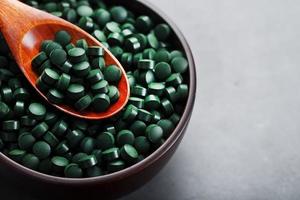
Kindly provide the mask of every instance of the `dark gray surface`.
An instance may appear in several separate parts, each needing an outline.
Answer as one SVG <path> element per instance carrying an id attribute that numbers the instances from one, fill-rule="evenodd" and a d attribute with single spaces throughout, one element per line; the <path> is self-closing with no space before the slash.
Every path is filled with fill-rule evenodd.
<path id="1" fill-rule="evenodd" d="M 142 188 L 122 200 L 263 200 L 300 200 L 300 153 L 300 97 L 298 89 L 300 82 L 300 43 L 298 42 L 300 34 L 299 22 L 300 16 L 300 1 L 294 0 L 250 0 L 246 1 L 236 0 L 150 0 L 168 14 L 180 27 L 191 45 L 196 61 L 198 73 L 198 93 L 194 113 L 187 134 L 174 157 L 164 170 L 150 182 Z M 0 180 L 0 191 L 5 191 L 11 196 L 3 199 L 15 199 L 9 191 Z"/>

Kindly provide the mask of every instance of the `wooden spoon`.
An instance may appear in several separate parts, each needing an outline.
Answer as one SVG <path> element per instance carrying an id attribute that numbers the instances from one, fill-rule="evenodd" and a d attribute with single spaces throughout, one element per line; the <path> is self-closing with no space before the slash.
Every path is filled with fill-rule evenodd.
<path id="1" fill-rule="evenodd" d="M 74 25 L 62 19 L 24 4 L 16 0 L 0 0 L 0 29 L 4 36 L 17 63 L 27 79 L 39 94 L 52 105 L 64 112 L 80 118 L 97 120 L 95 119 L 102 119 L 110 117 L 119 112 L 126 104 L 128 100 L 130 91 L 128 80 L 125 71 L 118 60 L 98 41 L 86 32 Z M 107 111 L 103 112 L 97 112 L 89 111 L 79 112 L 67 105 L 58 105 L 50 103 L 45 96 L 36 86 L 37 74 L 32 69 L 31 62 L 34 56 L 36 56 L 39 52 L 41 42 L 48 39 L 53 39 L 56 32 L 64 29 L 70 33 L 74 42 L 84 37 L 90 46 L 100 46 L 104 48 L 106 52 L 104 58 L 106 62 L 106 65 L 116 65 L 122 70 L 122 76 L 118 86 L 120 93 L 120 97 L 118 101 L 109 107 Z"/>

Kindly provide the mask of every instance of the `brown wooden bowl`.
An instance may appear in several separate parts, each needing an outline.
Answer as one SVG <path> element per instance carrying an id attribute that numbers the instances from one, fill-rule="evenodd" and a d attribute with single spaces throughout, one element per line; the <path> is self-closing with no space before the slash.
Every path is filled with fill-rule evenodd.
<path id="1" fill-rule="evenodd" d="M 118 4 L 123 5 L 132 10 L 135 10 L 137 14 L 144 14 L 152 16 L 158 22 L 167 22 L 172 28 L 174 33 L 172 41 L 177 41 L 177 47 L 184 50 L 189 62 L 189 72 L 185 78 L 188 82 L 190 91 L 185 109 L 181 119 L 175 130 L 161 147 L 143 161 L 137 164 L 118 172 L 100 177 L 81 179 L 75 179 L 61 178 L 47 175 L 28 169 L 6 157 L 4 154 L 0 153 L 0 180 L 10 185 L 20 191 L 29 193 L 28 195 L 41 199 L 84 199 L 88 200 L 93 199 L 110 199 L 122 196 L 135 190 L 144 184 L 156 175 L 169 160 L 177 148 L 183 137 L 191 116 L 194 104 L 196 93 L 196 72 L 195 65 L 191 51 L 187 42 L 182 34 L 173 22 L 164 15 L 159 9 L 148 2 L 143 0 L 135 1 L 111 0 L 106 0 L 106 4 Z"/>

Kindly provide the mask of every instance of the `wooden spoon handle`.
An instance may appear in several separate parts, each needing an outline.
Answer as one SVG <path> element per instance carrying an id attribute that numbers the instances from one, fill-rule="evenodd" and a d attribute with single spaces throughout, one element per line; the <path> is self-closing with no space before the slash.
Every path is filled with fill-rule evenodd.
<path id="1" fill-rule="evenodd" d="M 20 48 L 18 44 L 21 44 L 26 33 L 34 27 L 44 23 L 56 22 L 60 20 L 59 18 L 29 6 L 17 0 L 0 0 L 0 29 L 8 44 L 12 52 L 16 56 L 16 60 L 19 60 L 18 55 L 20 55 L 18 52 Z"/>
<path id="2" fill-rule="evenodd" d="M 42 22 L 44 23 L 52 21 L 58 21 L 55 17 L 42 11 L 38 10 L 23 3 L 17 0 L 0 0 L 0 28 L 6 39 L 11 38 L 16 42 L 20 42 L 25 34 L 33 27 L 38 25 Z"/>

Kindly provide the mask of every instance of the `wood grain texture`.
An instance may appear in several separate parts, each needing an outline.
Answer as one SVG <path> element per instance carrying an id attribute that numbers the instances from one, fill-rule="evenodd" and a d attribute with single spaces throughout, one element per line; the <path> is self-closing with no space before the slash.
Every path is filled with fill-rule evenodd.
<path id="1" fill-rule="evenodd" d="M 8 44 L 15 59 L 25 76 L 38 93 L 50 104 L 53 105 L 60 110 L 76 117 L 93 120 L 100 119 L 104 119 L 112 116 L 119 112 L 126 104 L 129 98 L 130 90 L 128 81 L 125 70 L 117 59 L 113 56 L 111 52 L 107 49 L 98 41 L 90 35 L 78 27 L 68 22 L 49 14 L 26 5 L 16 0 L 0 0 L 0 29 Z M 66 105 L 55 105 L 48 101 L 46 97 L 35 85 L 38 75 L 33 70 L 31 64 L 32 58 L 39 53 L 40 45 L 43 40 L 53 39 L 56 32 L 63 29 L 67 31 L 71 34 L 73 41 L 74 42 L 79 39 L 85 38 L 90 46 L 102 46 L 105 50 L 104 58 L 107 66 L 114 64 L 120 68 L 122 72 L 122 76 L 118 86 L 120 93 L 120 98 L 115 104 L 111 105 L 107 111 L 99 113 L 98 112 L 88 111 L 78 112 L 71 107 Z"/>

